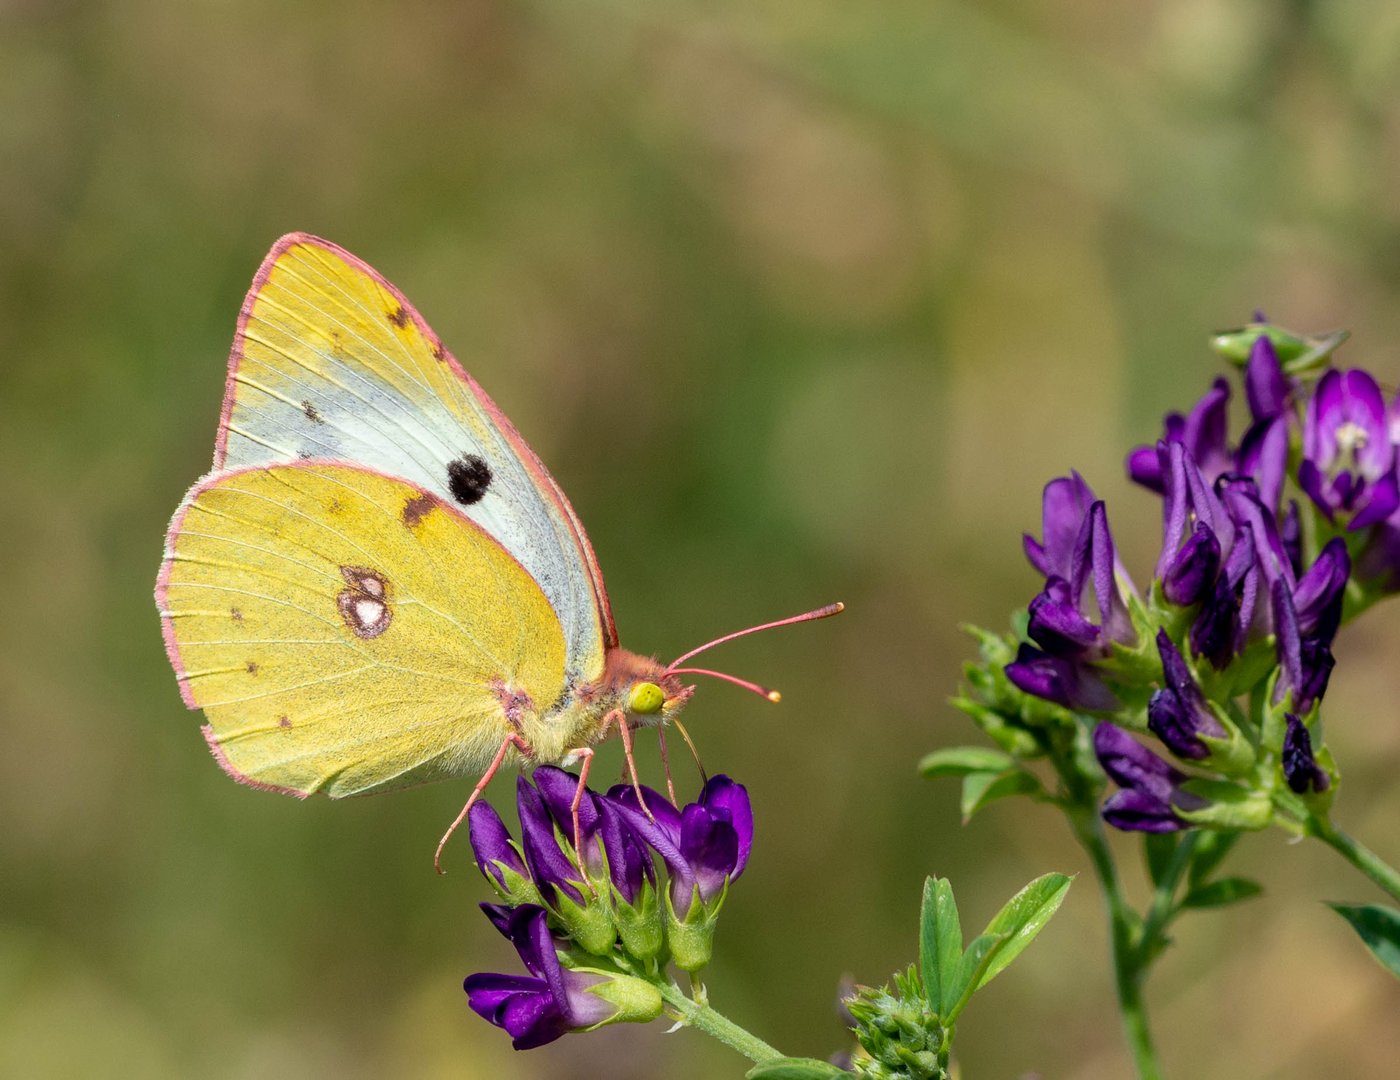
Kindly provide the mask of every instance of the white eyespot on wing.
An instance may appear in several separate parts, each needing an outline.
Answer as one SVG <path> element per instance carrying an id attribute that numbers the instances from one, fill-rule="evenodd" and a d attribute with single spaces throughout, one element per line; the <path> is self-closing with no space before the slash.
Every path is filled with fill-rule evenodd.
<path id="1" fill-rule="evenodd" d="M 348 628 L 358 637 L 365 639 L 377 638 L 387 630 L 393 617 L 389 599 L 389 583 L 380 572 L 363 567 L 341 566 L 341 574 L 349 586 L 336 595 L 336 605 Z"/>

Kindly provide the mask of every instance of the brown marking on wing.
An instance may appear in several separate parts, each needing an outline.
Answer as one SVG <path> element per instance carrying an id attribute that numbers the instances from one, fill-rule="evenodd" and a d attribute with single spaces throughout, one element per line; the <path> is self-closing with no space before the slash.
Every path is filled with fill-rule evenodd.
<path id="1" fill-rule="evenodd" d="M 415 529 L 421 522 L 437 505 L 436 500 L 431 496 L 425 493 L 409 497 L 405 502 L 401 510 L 401 520 L 408 529 Z"/>

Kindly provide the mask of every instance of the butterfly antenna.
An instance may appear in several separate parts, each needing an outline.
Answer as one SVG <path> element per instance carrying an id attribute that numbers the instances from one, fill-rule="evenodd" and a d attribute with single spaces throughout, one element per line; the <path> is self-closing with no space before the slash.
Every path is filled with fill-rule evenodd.
<path id="1" fill-rule="evenodd" d="M 686 674 L 703 675 L 723 680 L 748 690 L 772 702 L 776 703 L 781 700 L 781 695 L 778 691 L 764 687 L 758 684 L 730 674 L 709 669 L 689 667 L 678 668 L 672 667 L 667 670 L 667 675 Z"/>
<path id="2" fill-rule="evenodd" d="M 679 665 L 718 645 L 765 630 L 831 617 L 844 611 L 844 603 L 837 602 L 809 612 L 747 628 L 722 636 L 681 655 L 667 667 L 666 674 L 694 674 L 717 678 L 739 686 L 775 703 L 781 700 L 779 692 L 729 674 L 704 668 L 684 667 Z"/>

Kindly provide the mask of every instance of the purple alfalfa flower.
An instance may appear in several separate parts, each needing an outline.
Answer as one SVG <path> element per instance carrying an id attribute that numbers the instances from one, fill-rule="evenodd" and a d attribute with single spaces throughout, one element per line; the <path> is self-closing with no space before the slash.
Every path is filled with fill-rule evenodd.
<path id="1" fill-rule="evenodd" d="M 1227 414 L 1230 391 L 1228 381 L 1219 377 L 1207 393 L 1186 416 L 1173 412 L 1165 417 L 1163 438 L 1154 446 L 1139 446 L 1130 453 L 1127 462 L 1127 469 L 1131 479 L 1159 494 L 1165 494 L 1165 464 L 1158 450 L 1162 443 L 1181 445 L 1197 463 L 1210 481 L 1234 468 L 1234 462 L 1227 445 Z"/>
<path id="2" fill-rule="evenodd" d="M 1190 630 L 1191 649 L 1221 671 L 1251 640 L 1269 633 L 1272 627 L 1271 613 L 1266 600 L 1273 581 L 1283 580 L 1291 589 L 1294 569 L 1273 515 L 1262 502 L 1255 481 L 1243 476 L 1222 477 L 1213 490 L 1204 489 L 1204 477 L 1182 450 L 1171 446 L 1167 451 L 1171 466 L 1163 550 L 1158 569 L 1166 599 L 1185 604 L 1195 598 L 1201 605 Z M 1194 562 L 1207 562 L 1207 558 L 1193 553 L 1204 547 L 1213 556 L 1206 532 L 1221 545 L 1220 568 L 1213 581 L 1206 582 L 1204 572 L 1192 573 Z M 1194 521 L 1193 532 L 1184 544 L 1180 541 L 1181 532 Z"/>
<path id="3" fill-rule="evenodd" d="M 1104 640 L 1130 644 L 1136 639 L 1119 582 L 1128 580 L 1118 561 L 1103 501 L 1095 499 L 1092 490 L 1077 472 L 1067 477 L 1056 478 L 1045 485 L 1042 500 L 1042 541 L 1026 534 L 1023 539 L 1027 558 L 1047 580 L 1046 613 L 1052 624 L 1047 631 L 1054 635 L 1055 608 L 1069 608 L 1082 615 L 1085 592 L 1092 587 Z M 1070 638 L 1088 632 L 1081 627 L 1070 632 Z"/>
<path id="4" fill-rule="evenodd" d="M 1358 530 L 1384 521 L 1400 508 L 1400 486 L 1396 472 L 1396 449 L 1391 437 L 1390 419 L 1378 384 L 1370 374 L 1360 369 L 1341 371 L 1332 368 L 1321 377 L 1308 404 L 1303 425 L 1303 458 L 1298 471 L 1298 483 L 1331 522 L 1344 517 L 1350 530 Z"/>
<path id="5" fill-rule="evenodd" d="M 1275 696 L 1279 701 L 1288 690 L 1293 693 L 1292 708 L 1304 714 L 1323 696 L 1334 664 L 1331 646 L 1340 625 L 1345 592 L 1351 569 L 1350 557 L 1342 538 L 1332 538 L 1294 586 L 1281 579 L 1275 582 L 1270 594 L 1280 673 Z"/>
<path id="6" fill-rule="evenodd" d="M 1190 824 L 1173 810 L 1174 806 L 1186 810 L 1205 805 L 1205 801 L 1182 790 L 1181 786 L 1189 777 L 1149 750 L 1121 728 L 1106 722 L 1094 728 L 1093 739 L 1095 753 L 1103 769 L 1121 788 L 1104 803 L 1102 814 L 1108 823 L 1122 830 L 1152 832 L 1170 832 L 1188 828 Z"/>
<path id="7" fill-rule="evenodd" d="M 1271 588 L 1274 581 L 1282 577 L 1292 584 L 1293 574 L 1292 563 L 1279 531 L 1276 513 L 1265 504 L 1254 480 L 1243 476 L 1223 477 L 1217 484 L 1219 495 L 1227 513 L 1238 528 L 1248 527 L 1252 531 L 1257 566 L 1264 589 Z M 1264 619 L 1263 628 L 1267 630 L 1267 611 L 1259 613 Z"/>
<path id="8" fill-rule="evenodd" d="M 1099 646 L 1102 636 L 1101 628 L 1080 611 L 1070 583 L 1062 578 L 1055 576 L 1048 579 L 1044 589 L 1029 605 L 1028 634 L 1035 642 L 1052 655 L 1073 657 L 1081 655 Z"/>
<path id="9" fill-rule="evenodd" d="M 1046 483 L 1042 497 L 1042 540 L 1038 541 L 1029 534 L 1023 535 L 1023 545 L 1026 556 L 1034 568 L 1047 578 L 1058 577 L 1068 580 L 1072 577 L 1078 543 L 1083 525 L 1095 500 L 1092 490 L 1077 472 L 1071 472 L 1070 476 L 1056 478 Z"/>
<path id="10" fill-rule="evenodd" d="M 1274 696 L 1276 702 L 1281 702 L 1291 693 L 1291 709 L 1305 715 L 1324 694 L 1335 662 L 1332 654 L 1330 637 L 1316 635 L 1305 638 L 1302 634 L 1299 615 L 1291 591 L 1283 581 L 1275 583 L 1271 598 L 1273 609 L 1278 658 L 1279 674 Z"/>
<path id="11" fill-rule="evenodd" d="M 1044 652 L 1023 642 L 1014 661 L 1006 665 L 1005 674 L 1012 683 L 1026 693 L 1074 710 L 1088 712 L 1109 712 L 1121 707 L 1119 700 L 1090 664 Z"/>
<path id="12" fill-rule="evenodd" d="M 1323 793 L 1331 788 L 1331 777 L 1318 763 L 1314 754 L 1309 730 L 1298 716 L 1292 713 L 1285 713 L 1286 728 L 1281 751 L 1281 767 L 1288 787 L 1296 794 Z"/>
<path id="13" fill-rule="evenodd" d="M 661 795 L 648 787 L 640 788 L 642 804 L 634 787 L 620 784 L 606 794 L 634 831 L 665 863 L 670 880 L 667 896 L 666 931 L 673 959 L 682 970 L 695 971 L 709 962 L 715 921 L 732 881 L 743 873 L 752 847 L 753 815 L 746 788 L 721 774 L 707 780 L 698 800 L 679 810 Z"/>
<path id="14" fill-rule="evenodd" d="M 558 951 L 568 945 L 549 930 L 547 911 L 538 905 L 505 906 L 481 904 L 483 910 L 500 932 L 512 942 L 529 972 L 528 976 L 480 972 L 467 977 L 463 984 L 471 1008 L 489 1022 L 507 1031 L 517 1051 L 544 1045 L 569 1032 L 588 1030 L 610 1023 L 629 1021 L 644 1022 L 659 1016 L 663 1004 L 658 989 L 643 980 L 615 972 L 586 968 L 574 970 L 562 965 Z"/>
<path id="15" fill-rule="evenodd" d="M 1148 705 L 1148 727 L 1178 758 L 1197 761 L 1209 757 L 1213 749 L 1203 740 L 1208 739 L 1222 743 L 1230 738 L 1230 733 L 1211 710 L 1185 658 L 1164 630 L 1158 630 L 1157 645 L 1163 668 L 1163 687 L 1153 694 Z"/>
<path id="16" fill-rule="evenodd" d="M 625 952 L 643 961 L 650 961 L 660 954 L 664 945 L 664 933 L 655 865 L 649 848 L 611 798 L 603 796 L 597 799 L 600 821 L 599 835 L 607 869 L 607 888 L 611 897 L 613 918 Z"/>
<path id="17" fill-rule="evenodd" d="M 638 803 L 637 790 L 629 785 L 618 785 L 608 792 L 606 797 L 623 810 L 626 819 L 642 839 L 661 856 L 669 871 L 672 907 L 683 918 L 695 900 L 707 905 L 720 898 L 728 883 L 742 874 L 752 848 L 753 816 L 746 788 L 721 774 L 708 779 L 697 801 L 679 810 L 663 796 L 649 787 L 641 786 L 645 809 Z"/>
<path id="18" fill-rule="evenodd" d="M 1193 525 L 1191 534 L 1166 565 L 1161 579 L 1163 594 L 1168 602 L 1188 608 L 1209 595 L 1219 572 L 1222 556 L 1220 543 L 1212 530 L 1203 522 L 1197 521 Z"/>
<path id="19" fill-rule="evenodd" d="M 601 955 L 610 951 L 617 937 L 609 903 L 589 879 L 585 858 L 574 851 L 571 803 L 578 784 L 577 778 L 552 766 L 541 766 L 534 771 L 538 790 L 522 775 L 517 782 L 517 807 L 521 825 L 524 859 L 545 906 L 566 928 L 575 941 L 590 952 Z M 599 815 L 593 801 L 598 797 L 585 789 L 580 806 L 580 823 L 585 851 L 595 844 Z"/>
<path id="20" fill-rule="evenodd" d="M 1275 513 L 1278 508 L 1287 471 L 1290 439 L 1296 417 L 1292 405 L 1293 385 L 1283 372 L 1273 345 L 1267 336 L 1260 336 L 1252 346 L 1244 377 L 1246 396 L 1253 421 L 1241 441 L 1236 454 L 1236 471 L 1255 480 L 1264 503 Z"/>
<path id="21" fill-rule="evenodd" d="M 1109 657 L 1114 644 L 1133 645 L 1137 638 L 1119 580 L 1126 580 L 1119 567 L 1103 501 L 1095 500 L 1084 481 L 1077 474 L 1052 481 L 1046 487 L 1043 502 L 1044 543 L 1026 536 L 1026 551 L 1033 564 L 1048 576 L 1042 592 L 1030 603 L 1027 633 L 1036 646 L 1025 645 L 1006 671 L 1009 679 L 1024 691 L 1068 707 L 1093 711 L 1116 708 L 1118 702 L 1092 667 L 1095 661 Z M 1093 596 L 1092 610 L 1087 603 L 1090 592 Z"/>
<path id="22" fill-rule="evenodd" d="M 505 825 L 493 807 L 482 799 L 472 806 L 468 818 L 470 844 L 480 870 L 500 896 L 512 904 L 539 902 L 540 896 L 522 856 Z"/>
<path id="23" fill-rule="evenodd" d="M 1279 531 L 1280 541 L 1296 578 L 1304 573 L 1303 561 L 1303 544 L 1301 515 L 1297 500 L 1290 500 L 1279 522 Z"/>
<path id="24" fill-rule="evenodd" d="M 1330 645 L 1340 625 L 1346 586 L 1351 572 L 1351 561 L 1344 539 L 1335 536 L 1325 544 L 1312 565 L 1299 577 L 1293 590 L 1293 604 L 1296 612 L 1300 637 L 1320 640 Z"/>
<path id="25" fill-rule="evenodd" d="M 1202 560 L 1203 545 L 1218 550 L 1217 562 L 1233 549 L 1235 537 L 1235 525 L 1223 502 L 1184 445 L 1178 442 L 1161 442 L 1155 448 L 1161 464 L 1163 501 L 1163 542 L 1155 572 L 1156 578 L 1164 582 L 1185 578 L 1175 589 L 1183 599 L 1172 602 L 1188 604 L 1202 598 L 1212 583 L 1202 575 L 1192 573 L 1187 567 Z"/>
<path id="26" fill-rule="evenodd" d="M 1218 670 L 1223 670 L 1241 649 L 1255 607 L 1258 590 L 1258 578 L 1252 528 L 1234 529 L 1234 541 L 1224 565 L 1191 626 L 1189 636 L 1192 652 L 1205 658 Z"/>
<path id="27" fill-rule="evenodd" d="M 1244 379 L 1245 393 L 1252 419 L 1256 422 L 1272 419 L 1290 410 L 1294 384 L 1284 372 L 1273 343 L 1268 336 L 1260 334 L 1253 343 L 1245 366 Z"/>

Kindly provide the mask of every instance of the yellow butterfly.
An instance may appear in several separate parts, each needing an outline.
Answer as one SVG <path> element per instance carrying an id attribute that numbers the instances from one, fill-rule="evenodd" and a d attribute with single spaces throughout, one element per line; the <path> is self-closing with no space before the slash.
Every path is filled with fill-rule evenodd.
<path id="1" fill-rule="evenodd" d="M 585 531 L 561 489 L 505 416 L 445 348 L 405 297 L 367 264 L 325 240 L 294 233 L 278 240 L 258 271 L 238 317 L 212 471 L 190 490 L 171 522 L 156 590 L 166 646 L 187 706 L 205 710 L 204 735 L 218 763 L 240 783 L 302 797 L 322 791 L 334 798 L 390 790 L 441 778 L 480 773 L 482 778 L 437 851 L 502 764 L 581 762 L 580 798 L 595 745 L 616 728 L 633 774 L 630 727 L 671 723 L 692 693 L 682 674 L 713 674 L 777 700 L 777 694 L 729 674 L 679 666 L 710 646 L 765 628 L 836 614 L 839 604 L 722 637 L 666 665 L 620 648 L 600 570 Z"/>

